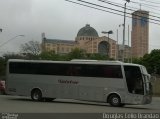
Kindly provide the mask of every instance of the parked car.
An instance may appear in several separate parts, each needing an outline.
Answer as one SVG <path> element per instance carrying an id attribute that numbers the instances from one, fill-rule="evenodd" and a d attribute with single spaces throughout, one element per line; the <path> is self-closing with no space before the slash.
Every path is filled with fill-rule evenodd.
<path id="1" fill-rule="evenodd" d="M 0 81 L 0 94 L 6 94 L 5 89 L 5 81 L 1 80 Z"/>

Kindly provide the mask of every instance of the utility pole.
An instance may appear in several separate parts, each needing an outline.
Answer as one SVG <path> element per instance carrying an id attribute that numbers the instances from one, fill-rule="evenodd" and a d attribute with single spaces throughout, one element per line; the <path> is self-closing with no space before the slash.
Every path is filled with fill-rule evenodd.
<path id="1" fill-rule="evenodd" d="M 123 31 L 123 49 L 122 60 L 124 63 L 124 59 L 126 58 L 124 58 L 125 44 L 125 29 L 126 15 L 126 7 L 127 1 L 129 4 L 130 0 L 126 0 L 126 2 L 124 6 L 124 18 Z"/>
<path id="2" fill-rule="evenodd" d="M 116 47 L 117 45 L 116 50 L 117 48 L 116 53 L 116 60 L 118 60 L 119 51 L 118 40 L 118 28 L 117 30 L 117 43 Z"/>

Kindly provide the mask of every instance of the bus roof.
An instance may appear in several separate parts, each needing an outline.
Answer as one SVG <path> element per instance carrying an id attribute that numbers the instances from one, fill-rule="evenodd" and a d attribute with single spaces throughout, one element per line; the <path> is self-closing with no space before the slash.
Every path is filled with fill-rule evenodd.
<path id="1" fill-rule="evenodd" d="M 69 61 L 58 61 L 44 60 L 31 60 L 17 59 L 9 59 L 8 62 L 24 62 L 39 63 L 60 63 L 75 64 L 105 64 L 120 65 L 124 65 L 137 66 L 141 66 L 141 65 L 129 63 L 124 63 L 120 61 L 115 61 L 101 60 L 90 60 L 80 59 L 76 59 Z"/>
<path id="2" fill-rule="evenodd" d="M 143 66 L 139 64 L 129 63 L 123 63 L 123 65 L 128 66 L 126 65 L 131 66 Z"/>
<path id="3" fill-rule="evenodd" d="M 116 61 L 102 60 L 95 60 L 81 59 L 74 59 L 70 61 L 73 62 L 73 61 L 76 62 L 100 62 L 113 63 L 124 63 L 120 61 Z"/>

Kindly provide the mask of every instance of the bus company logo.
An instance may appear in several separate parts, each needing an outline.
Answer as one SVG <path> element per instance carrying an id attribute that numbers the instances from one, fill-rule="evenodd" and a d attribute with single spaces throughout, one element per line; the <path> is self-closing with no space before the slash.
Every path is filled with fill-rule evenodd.
<path id="1" fill-rule="evenodd" d="M 58 83 L 69 84 L 78 84 L 79 82 L 78 81 L 68 80 L 58 80 Z"/>
<path id="2" fill-rule="evenodd" d="M 2 113 L 1 117 L 2 115 L 2 119 L 18 119 L 18 114 L 10 113 Z"/>

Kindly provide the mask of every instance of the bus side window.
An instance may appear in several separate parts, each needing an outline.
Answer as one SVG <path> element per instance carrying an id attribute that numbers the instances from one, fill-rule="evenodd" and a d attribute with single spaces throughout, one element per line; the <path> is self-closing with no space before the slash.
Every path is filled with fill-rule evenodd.
<path id="1" fill-rule="evenodd" d="M 122 74 L 121 67 L 119 66 L 105 66 L 103 70 L 104 74 L 105 77 L 110 78 L 122 78 Z"/>
<path id="2" fill-rule="evenodd" d="M 67 71 L 67 76 L 79 76 L 80 74 L 80 70 L 81 68 L 77 66 L 69 66 L 68 70 Z"/>
<path id="3" fill-rule="evenodd" d="M 105 68 L 104 69 L 104 76 L 108 78 L 112 77 L 113 73 L 112 75 L 113 71 L 111 69 Z"/>
<path id="4" fill-rule="evenodd" d="M 72 76 L 72 66 L 70 66 L 69 68 L 68 66 L 67 75 L 68 76 Z"/>

